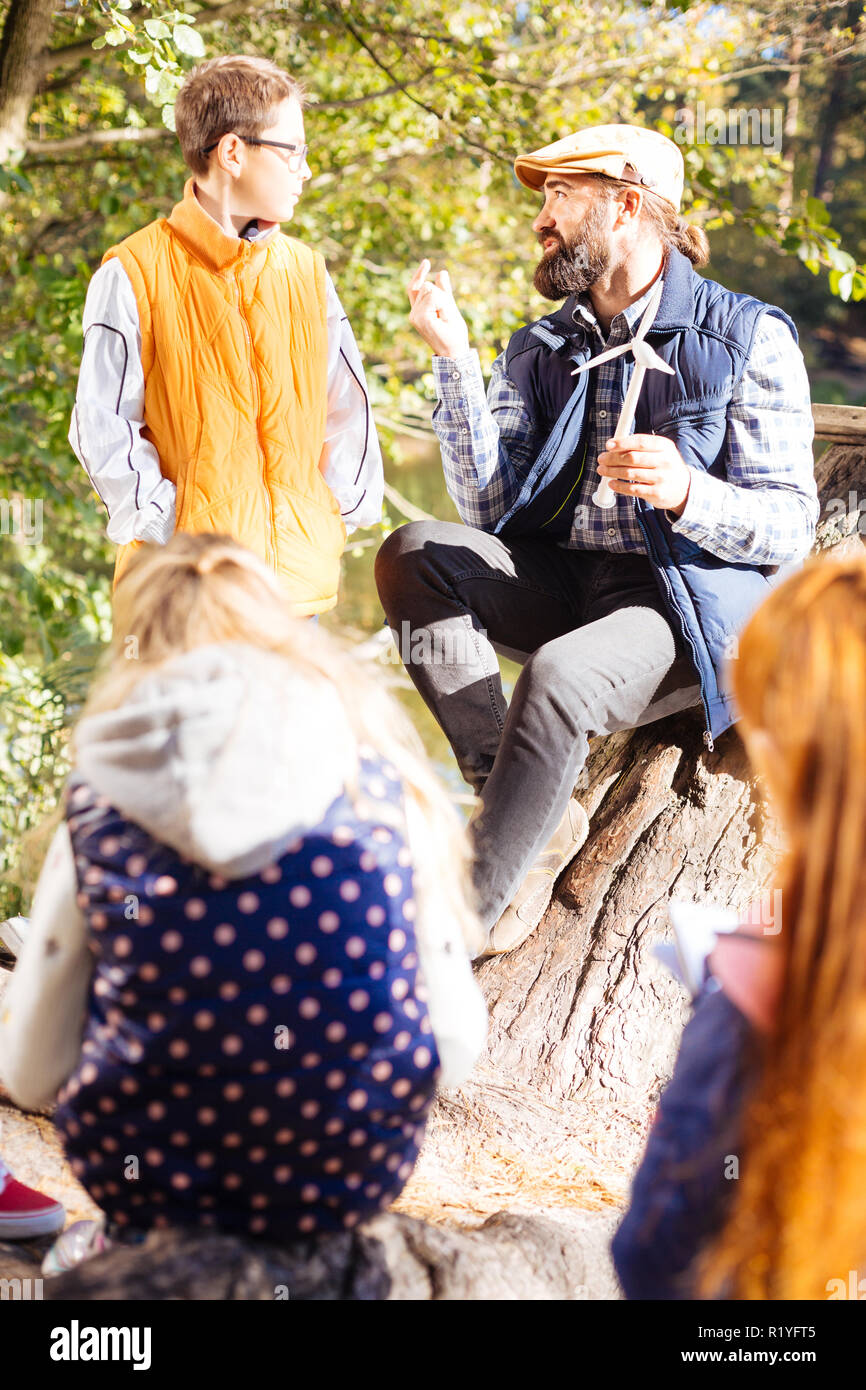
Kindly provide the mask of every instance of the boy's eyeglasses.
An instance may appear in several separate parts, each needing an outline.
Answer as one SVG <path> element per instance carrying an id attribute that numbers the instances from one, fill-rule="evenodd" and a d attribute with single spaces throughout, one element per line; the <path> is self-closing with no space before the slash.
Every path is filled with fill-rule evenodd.
<path id="1" fill-rule="evenodd" d="M 284 161 L 291 172 L 298 172 L 302 167 L 309 149 L 307 144 L 299 145 L 292 143 L 279 142 L 239 136 L 247 144 L 257 146 L 266 146 L 291 151 L 289 157 Z M 208 154 L 218 145 L 219 140 L 202 150 L 202 154 Z"/>

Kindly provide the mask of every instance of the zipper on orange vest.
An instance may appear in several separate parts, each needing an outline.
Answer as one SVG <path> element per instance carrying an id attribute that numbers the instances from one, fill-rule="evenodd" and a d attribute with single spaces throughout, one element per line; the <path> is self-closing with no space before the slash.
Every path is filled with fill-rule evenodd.
<path id="1" fill-rule="evenodd" d="M 273 519 L 273 507 L 266 477 L 266 455 L 261 443 L 260 426 L 260 395 L 254 361 L 251 336 L 246 317 L 243 311 L 240 284 L 241 267 L 238 271 L 235 280 L 238 308 L 248 349 L 250 372 L 255 394 L 256 432 L 257 444 L 262 462 L 262 480 L 267 503 L 273 555 L 270 563 L 276 567 L 276 549 Z"/>

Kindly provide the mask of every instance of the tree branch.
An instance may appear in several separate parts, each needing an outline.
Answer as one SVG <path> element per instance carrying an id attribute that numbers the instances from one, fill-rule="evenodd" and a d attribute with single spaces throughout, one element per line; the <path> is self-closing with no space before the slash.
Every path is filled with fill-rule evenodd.
<path id="1" fill-rule="evenodd" d="M 88 59 L 84 58 L 75 67 L 66 71 L 50 81 L 41 80 L 35 95 L 41 96 L 62 90 L 74 84 L 84 75 Z"/>
<path id="2" fill-rule="evenodd" d="M 124 127 L 84 132 L 78 135 L 57 140 L 27 142 L 26 147 L 27 156 L 52 155 L 84 148 L 95 145 L 109 145 L 122 142 L 142 143 L 173 136 L 167 127 Z"/>
<path id="3" fill-rule="evenodd" d="M 50 72 L 60 64 L 94 55 L 92 44 L 93 40 L 99 37 L 99 32 L 94 32 L 91 37 L 64 46 L 58 49 L 44 49 L 33 61 L 40 74 L 40 81 Z M 136 11 L 129 11 L 131 16 Z"/>
<path id="4" fill-rule="evenodd" d="M 414 157 L 421 161 L 429 152 L 425 144 L 416 137 L 411 137 L 392 146 L 385 158 L 376 159 L 373 153 L 362 159 L 356 159 L 349 163 L 341 166 L 333 166 L 324 173 L 314 176 L 309 183 L 311 188 L 326 187 L 339 178 L 372 168 L 379 170 L 409 157 Z"/>
<path id="5" fill-rule="evenodd" d="M 311 104 L 316 110 L 333 109 L 342 109 L 360 106 L 368 102 L 406 90 L 408 82 L 396 82 L 388 86 L 355 98 L 319 100 L 314 100 Z M 419 81 L 434 71 L 435 67 L 429 67 L 411 81 Z"/>
<path id="6" fill-rule="evenodd" d="M 252 10 L 259 9 L 265 12 L 279 10 L 284 12 L 285 7 L 270 3 L 266 0 L 224 0 L 223 4 L 211 5 L 203 4 L 197 14 L 197 24 L 208 24 L 221 20 L 226 20 L 240 14 L 246 13 Z"/>
<path id="7" fill-rule="evenodd" d="M 25 140 L 27 122 L 38 81 L 32 59 L 43 47 L 50 36 L 54 20 L 52 0 L 12 0 L 5 17 L 0 35 L 0 165 L 4 165 L 21 150 Z"/>
<path id="8" fill-rule="evenodd" d="M 367 25 L 368 32 L 391 38 L 396 41 L 402 38 L 432 42 L 439 42 L 444 44 L 465 46 L 464 42 L 445 32 L 425 32 L 406 29 L 395 29 L 374 25 Z"/>
<path id="9" fill-rule="evenodd" d="M 440 121 L 445 123 L 446 119 L 440 112 L 414 95 L 409 89 L 410 84 L 419 79 L 413 78 L 401 83 L 395 72 L 381 60 L 359 31 L 354 26 L 348 18 L 338 9 L 335 14 L 341 24 L 363 50 L 368 53 L 375 65 L 402 88 L 409 100 Z M 466 145 L 482 150 L 488 157 L 511 163 L 509 157 L 500 151 L 490 149 L 481 143 L 472 139 L 461 132 L 461 138 Z"/>

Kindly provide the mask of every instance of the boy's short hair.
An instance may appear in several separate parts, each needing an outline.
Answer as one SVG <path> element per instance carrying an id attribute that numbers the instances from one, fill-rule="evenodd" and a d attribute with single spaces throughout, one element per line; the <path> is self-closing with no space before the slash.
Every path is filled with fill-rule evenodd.
<path id="1" fill-rule="evenodd" d="M 303 107 L 305 92 L 300 82 L 266 58 L 242 55 L 226 55 L 204 62 L 191 71 L 178 92 L 175 105 L 175 128 L 185 162 L 193 173 L 205 174 L 209 166 L 209 156 L 202 152 L 228 132 L 255 139 L 274 122 L 270 119 L 275 108 L 284 100 L 297 100 Z"/>

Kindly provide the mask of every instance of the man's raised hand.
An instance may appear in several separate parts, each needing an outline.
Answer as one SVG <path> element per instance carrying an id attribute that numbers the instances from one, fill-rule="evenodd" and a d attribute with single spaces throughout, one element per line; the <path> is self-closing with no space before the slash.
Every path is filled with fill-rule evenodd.
<path id="1" fill-rule="evenodd" d="M 407 286 L 411 308 L 409 321 L 436 355 L 454 359 L 470 350 L 468 330 L 454 299 L 447 270 L 438 271 L 431 279 L 426 279 L 431 268 L 429 260 L 423 259 Z"/>

